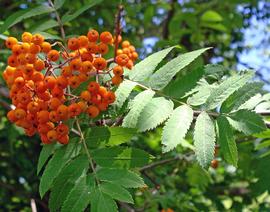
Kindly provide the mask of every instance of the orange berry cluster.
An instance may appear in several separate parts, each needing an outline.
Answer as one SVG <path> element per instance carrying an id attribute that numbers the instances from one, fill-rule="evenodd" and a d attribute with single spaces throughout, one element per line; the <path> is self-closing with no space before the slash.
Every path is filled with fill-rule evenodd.
<path id="1" fill-rule="evenodd" d="M 18 42 L 17 38 L 9 37 L 6 41 L 6 45 L 12 52 L 8 59 L 8 66 L 2 74 L 10 90 L 10 97 L 15 108 L 7 113 L 7 118 L 18 126 L 24 128 L 26 135 L 31 136 L 37 133 L 39 134 L 43 143 L 47 144 L 57 141 L 62 144 L 67 144 L 69 140 L 69 128 L 66 121 L 83 113 L 87 113 L 90 118 L 95 118 L 103 111 L 107 110 L 108 106 L 115 101 L 115 94 L 111 90 L 112 86 L 121 84 L 123 78 L 124 68 L 131 69 L 134 61 L 139 57 L 134 47 L 127 41 L 123 41 L 120 35 L 116 41 L 110 32 L 103 32 L 100 34 L 95 30 L 90 30 L 87 35 L 70 38 L 67 43 L 67 48 L 62 44 L 58 42 L 52 44 L 46 41 L 42 35 L 25 32 L 22 35 L 22 42 Z M 71 93 L 84 82 L 86 83 L 85 89 L 77 96 Z M 110 76 L 112 80 L 106 81 L 102 86 L 100 83 L 100 77 L 106 74 Z M 105 58 L 105 55 L 111 50 L 116 53 L 114 58 Z M 59 50 L 53 49 L 55 45 L 59 45 Z M 122 41 L 122 49 L 117 48 Z"/>

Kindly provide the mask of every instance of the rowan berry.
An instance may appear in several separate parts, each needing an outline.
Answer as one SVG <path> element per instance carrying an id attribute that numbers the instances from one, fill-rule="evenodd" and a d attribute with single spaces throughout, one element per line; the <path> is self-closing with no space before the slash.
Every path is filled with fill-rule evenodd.
<path id="1" fill-rule="evenodd" d="M 56 50 L 50 50 L 47 55 L 48 59 L 51 61 L 56 62 L 59 58 L 60 56 L 58 51 Z"/>
<path id="2" fill-rule="evenodd" d="M 41 45 L 44 41 L 44 37 L 40 34 L 34 34 L 32 37 L 32 41 L 31 39 L 32 43 L 34 43 L 36 45 Z"/>
<path id="3" fill-rule="evenodd" d="M 59 88 L 64 89 L 68 86 L 68 81 L 64 76 L 60 76 L 56 78 L 56 84 Z"/>
<path id="4" fill-rule="evenodd" d="M 15 110 L 10 110 L 7 114 L 8 120 L 11 122 L 16 122 L 18 119 L 16 115 L 15 114 Z"/>
<path id="5" fill-rule="evenodd" d="M 32 34 L 28 32 L 24 32 L 21 37 L 23 42 L 31 43 L 32 41 Z"/>
<path id="6" fill-rule="evenodd" d="M 98 46 L 98 52 L 103 55 L 108 53 L 109 49 L 108 45 L 104 43 L 100 43 Z"/>
<path id="7" fill-rule="evenodd" d="M 104 70 L 106 68 L 107 64 L 107 61 L 103 58 L 102 57 L 94 59 L 93 64 L 94 67 L 98 70 Z"/>
<path id="8" fill-rule="evenodd" d="M 113 38 L 111 33 L 106 31 L 104 33 L 103 31 L 100 35 L 100 41 L 103 43 L 107 44 L 112 43 Z"/>
<path id="9" fill-rule="evenodd" d="M 97 82 L 93 81 L 89 83 L 87 89 L 88 87 L 88 91 L 92 93 L 96 93 L 100 90 L 99 89 L 100 86 Z"/>
<path id="10" fill-rule="evenodd" d="M 122 76 L 124 72 L 122 67 L 118 65 L 113 68 L 113 72 L 115 76 Z"/>
<path id="11" fill-rule="evenodd" d="M 83 47 L 87 47 L 88 43 L 88 38 L 87 37 L 83 35 L 84 36 L 79 36 L 78 39 L 79 46 L 82 48 Z"/>
<path id="12" fill-rule="evenodd" d="M 40 46 L 33 43 L 30 45 L 29 52 L 33 54 L 37 54 L 41 51 L 41 47 Z"/>
<path id="13" fill-rule="evenodd" d="M 114 102 L 116 98 L 115 93 L 111 91 L 108 91 L 105 97 L 105 98 L 108 102 L 110 104 Z"/>
<path id="14" fill-rule="evenodd" d="M 91 105 L 87 108 L 87 112 L 90 117 L 93 118 L 97 117 L 99 114 L 99 110 L 96 106 L 92 105 Z"/>
<path id="15" fill-rule="evenodd" d="M 72 70 L 79 70 L 81 67 L 81 60 L 79 59 L 73 59 L 70 63 L 69 65 Z"/>
<path id="16" fill-rule="evenodd" d="M 68 111 L 68 107 L 67 106 L 62 104 L 63 105 L 60 105 L 57 109 L 57 113 L 60 119 L 63 120 L 67 120 L 69 116 Z"/>
<path id="17" fill-rule="evenodd" d="M 68 134 L 69 130 L 68 126 L 62 123 L 60 124 L 56 127 L 57 134 L 61 136 L 66 135 Z"/>
<path id="18" fill-rule="evenodd" d="M 49 113 L 49 117 L 50 121 L 54 122 L 58 122 L 60 119 L 56 111 L 52 110 L 54 111 L 50 111 Z"/>
<path id="19" fill-rule="evenodd" d="M 80 84 L 80 80 L 78 76 L 73 76 L 69 78 L 68 82 L 70 86 L 70 87 L 75 88 L 77 88 Z"/>
<path id="20" fill-rule="evenodd" d="M 80 70 L 81 72 L 86 74 L 87 73 L 91 71 L 92 71 L 93 67 L 92 63 L 89 61 L 85 61 L 81 63 L 81 69 Z"/>
<path id="21" fill-rule="evenodd" d="M 18 119 L 24 119 L 22 118 L 26 117 L 26 111 L 20 108 L 16 108 L 14 112 L 15 117 Z"/>
<path id="22" fill-rule="evenodd" d="M 49 112 L 47 110 L 43 110 L 37 113 L 37 118 L 38 122 L 42 124 L 43 123 L 45 123 L 49 121 Z"/>
<path id="23" fill-rule="evenodd" d="M 215 159 L 211 161 L 211 167 L 215 169 L 217 169 L 219 164 L 217 160 Z"/>
<path id="24" fill-rule="evenodd" d="M 6 41 L 5 42 L 6 47 L 10 49 L 12 49 L 13 46 L 18 43 L 18 40 L 14 37 L 8 37 Z"/>
<path id="25" fill-rule="evenodd" d="M 80 115 L 81 111 L 81 107 L 76 103 L 72 103 L 72 104 L 68 106 L 69 117 L 73 117 L 72 118 L 76 116 Z"/>
<path id="26" fill-rule="evenodd" d="M 116 63 L 121 66 L 125 66 L 128 62 L 129 61 L 129 57 L 125 54 L 121 54 L 117 56 L 116 59 Z"/>
<path id="27" fill-rule="evenodd" d="M 23 77 L 18 77 L 14 80 L 14 84 L 17 88 L 21 88 L 25 85 L 25 81 Z"/>
<path id="28" fill-rule="evenodd" d="M 51 49 L 51 44 L 48 42 L 43 42 L 41 45 L 41 52 L 43 52 L 47 54 Z"/>
<path id="29" fill-rule="evenodd" d="M 126 48 L 130 46 L 130 42 L 126 40 L 122 42 L 122 48 Z"/>
<path id="30" fill-rule="evenodd" d="M 57 134 L 56 130 L 51 130 L 47 132 L 47 137 L 49 141 L 55 141 L 57 138 Z"/>
<path id="31" fill-rule="evenodd" d="M 50 89 L 53 89 L 55 87 L 56 83 L 56 79 L 52 76 L 48 76 L 44 78 L 44 82 L 46 87 Z"/>
<path id="32" fill-rule="evenodd" d="M 90 102 L 91 100 L 91 93 L 88 91 L 82 91 L 80 95 L 81 99 L 82 99 L 87 102 Z"/>
<path id="33" fill-rule="evenodd" d="M 80 45 L 79 44 L 79 40 L 76 38 L 70 38 L 68 41 L 68 47 L 69 49 L 74 51 L 78 49 L 79 49 Z"/>
<path id="34" fill-rule="evenodd" d="M 99 37 L 99 33 L 95 30 L 93 30 L 93 29 L 89 31 L 87 35 L 89 41 L 92 42 L 96 42 L 97 41 Z"/>
<path id="35" fill-rule="evenodd" d="M 69 142 L 69 136 L 68 135 L 64 135 L 60 137 L 57 137 L 58 142 L 64 145 L 68 144 Z"/>
<path id="36" fill-rule="evenodd" d="M 112 78 L 111 80 L 113 85 L 119 85 L 123 80 L 124 79 L 120 76 L 117 76 L 117 75 L 113 77 Z"/>

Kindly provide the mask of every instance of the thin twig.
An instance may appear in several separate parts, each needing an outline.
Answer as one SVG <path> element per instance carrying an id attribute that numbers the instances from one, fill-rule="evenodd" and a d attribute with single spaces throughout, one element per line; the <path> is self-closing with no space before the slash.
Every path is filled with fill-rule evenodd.
<path id="1" fill-rule="evenodd" d="M 120 4 L 118 7 L 118 10 L 115 17 L 115 37 L 114 46 L 115 44 L 114 53 L 114 62 L 115 60 L 117 55 L 117 51 L 119 44 L 118 38 L 120 34 L 121 36 L 121 15 L 124 8 L 123 5 Z"/>
<path id="2" fill-rule="evenodd" d="M 60 17 L 52 1 L 50 0 L 48 0 L 49 3 L 54 10 L 58 24 L 60 28 L 61 36 L 63 40 L 64 42 L 66 38 L 65 33 L 64 27 Z"/>

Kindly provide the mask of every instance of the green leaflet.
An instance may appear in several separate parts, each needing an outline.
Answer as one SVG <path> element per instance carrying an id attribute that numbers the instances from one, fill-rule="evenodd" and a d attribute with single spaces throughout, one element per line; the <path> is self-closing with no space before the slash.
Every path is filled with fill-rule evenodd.
<path id="1" fill-rule="evenodd" d="M 131 195 L 126 189 L 119 185 L 122 185 L 120 184 L 116 184 L 109 182 L 102 182 L 100 186 L 100 190 L 104 193 L 112 197 L 113 199 L 118 200 L 124 202 L 130 203 L 134 203 L 133 199 Z"/>
<path id="2" fill-rule="evenodd" d="M 140 62 L 135 65 L 132 71 L 131 73 L 130 71 L 129 77 L 130 79 L 138 82 L 142 82 L 151 76 L 155 69 L 158 65 L 175 46 L 171 47 L 170 47 L 155 53 L 149 56 Z"/>
<path id="3" fill-rule="evenodd" d="M 34 33 L 39 32 L 45 31 L 49 29 L 53 28 L 59 25 L 58 22 L 53 19 L 49 19 L 49 20 L 42 22 L 41 24 L 39 23 L 33 27 L 32 26 L 30 31 L 29 29 L 29 31 Z"/>
<path id="4" fill-rule="evenodd" d="M 84 211 L 88 204 L 90 203 L 91 199 L 91 195 L 94 190 L 95 182 L 93 176 L 91 175 L 86 176 L 84 175 L 77 180 L 74 186 L 68 195 L 62 206 L 61 212 L 77 212 Z M 98 203 L 93 203 L 96 204 Z"/>
<path id="5" fill-rule="evenodd" d="M 211 109 L 210 110 L 215 108 L 225 101 L 230 95 L 243 86 L 254 76 L 254 73 L 252 72 L 248 72 L 242 75 L 236 75 L 228 78 L 221 83 L 216 89 L 212 90 L 210 95 L 207 100 L 205 104 L 207 109 Z"/>
<path id="6" fill-rule="evenodd" d="M 132 81 L 126 80 L 124 80 L 119 86 L 116 91 L 115 93 L 116 97 L 116 100 L 113 105 L 114 105 L 119 108 L 121 108 L 129 96 L 134 87 L 138 84 L 137 83 Z"/>
<path id="7" fill-rule="evenodd" d="M 71 158 L 72 160 L 72 155 L 76 147 L 77 142 L 74 142 L 70 141 L 69 145 L 63 147 L 57 150 L 53 156 L 48 163 L 45 169 L 41 178 L 39 188 L 40 196 L 43 197 L 46 192 L 50 189 L 54 180 L 58 175 L 61 171 L 64 166 L 68 163 Z"/>
<path id="8" fill-rule="evenodd" d="M 218 132 L 218 142 L 220 146 L 221 152 L 224 157 L 225 160 L 229 163 L 236 167 L 237 167 L 238 157 L 237 148 L 236 143 L 234 139 L 233 132 L 228 121 L 225 116 L 221 116 L 217 118 Z"/>
<path id="9" fill-rule="evenodd" d="M 164 145 L 163 152 L 165 152 L 169 151 L 173 149 L 179 144 L 182 142 L 192 122 L 193 118 L 193 110 L 188 106 L 186 104 L 175 109 L 166 123 L 162 134 L 162 144 Z"/>
<path id="10" fill-rule="evenodd" d="M 218 64 L 208 64 L 204 66 L 205 73 L 207 76 L 208 77 L 213 79 L 218 80 L 222 78 L 222 75 L 223 77 L 226 71 L 227 73 L 227 69 L 223 66 Z"/>
<path id="11" fill-rule="evenodd" d="M 137 95 L 132 102 L 131 105 L 129 113 L 124 118 L 122 126 L 124 127 L 131 128 L 135 128 L 137 125 L 138 119 L 141 113 L 145 106 L 149 103 L 153 96 L 154 96 L 155 92 L 151 90 L 145 90 Z"/>
<path id="12" fill-rule="evenodd" d="M 175 80 L 173 80 L 165 87 L 163 92 L 167 95 L 178 99 L 184 96 L 188 91 L 192 90 L 192 88 L 196 87 L 198 81 L 200 80 L 204 73 L 204 69 L 201 67 L 200 67 L 187 72 L 184 76 L 180 76 Z"/>
<path id="13" fill-rule="evenodd" d="M 204 168 L 208 167 L 208 166 L 213 159 L 214 157 L 215 140 L 216 138 L 215 131 L 215 127 L 213 122 L 209 116 L 206 112 L 202 112 L 197 118 L 194 129 L 194 139 L 195 153 L 198 161 L 200 165 Z"/>
<path id="14" fill-rule="evenodd" d="M 52 40 L 62 40 L 62 38 L 56 35 L 53 35 L 46 32 L 39 32 L 40 35 L 41 33 L 42 37 L 43 35 L 45 39 Z"/>
<path id="15" fill-rule="evenodd" d="M 102 168 L 98 170 L 97 173 L 98 178 L 102 181 L 111 182 L 115 184 L 119 184 L 124 187 L 129 188 L 135 188 L 142 187 L 145 185 L 143 179 L 137 174 L 131 171 L 126 169 L 112 168 Z"/>
<path id="16" fill-rule="evenodd" d="M 54 11 L 55 10 L 51 7 L 45 6 L 46 5 L 42 5 L 34 8 L 21 10 L 15 13 L 14 13 L 7 18 L 4 23 L 1 27 L 0 29 L 0 33 L 2 33 L 6 31 L 7 29 L 20 22 L 24 20 L 25 19 L 30 18 L 35 16 L 44 14 L 49 13 Z"/>
<path id="17" fill-rule="evenodd" d="M 212 10 L 208 10 L 202 14 L 201 19 L 202 21 L 207 22 L 221 22 L 223 19 L 221 15 L 217 12 Z"/>
<path id="18" fill-rule="evenodd" d="M 251 82 L 253 83 L 248 83 L 238 90 L 236 91 L 225 100 L 227 101 L 224 101 L 221 107 L 221 112 L 226 113 L 236 110 L 242 105 L 246 102 L 252 97 L 259 93 L 263 85 L 263 83 L 259 82 Z"/>
<path id="19" fill-rule="evenodd" d="M 92 1 L 88 1 L 90 2 L 76 11 L 71 13 L 71 12 L 65 14 L 61 19 L 64 24 L 75 19 L 76 18 L 81 14 L 84 12 L 97 4 L 101 3 L 104 0 L 90 0 Z"/>
<path id="20" fill-rule="evenodd" d="M 55 144 L 48 144 L 43 146 L 39 156 L 37 168 L 37 174 L 39 174 L 39 172 L 40 172 L 42 168 L 45 164 L 48 159 L 53 152 L 55 148 Z"/>
<path id="21" fill-rule="evenodd" d="M 50 195 L 49 203 L 49 207 L 51 211 L 57 211 L 61 206 L 67 197 L 69 193 L 72 189 L 74 187 L 75 183 L 82 174 L 84 172 L 86 172 L 88 167 L 89 163 L 88 159 L 86 155 L 81 155 L 73 160 L 65 166 L 59 174 L 59 175 L 55 180 L 52 187 Z"/>
<path id="22" fill-rule="evenodd" d="M 115 146 L 130 141 L 130 140 L 136 133 L 136 129 L 131 128 L 115 127 L 92 127 L 91 129 L 86 131 L 85 136 L 88 146 L 89 147 L 96 147 L 101 144 L 108 146 Z"/>
<path id="23" fill-rule="evenodd" d="M 137 123 L 137 128 L 139 132 L 142 132 L 156 128 L 159 125 L 163 122 L 169 117 L 173 110 L 173 102 L 169 100 L 167 100 L 163 97 L 158 97 L 150 100 L 150 101 L 144 108 L 141 113 Z"/>
<path id="24" fill-rule="evenodd" d="M 91 212 L 117 212 L 117 205 L 115 201 L 108 195 L 104 193 L 99 189 L 101 188 L 96 188 L 92 194 L 91 197 Z"/>
<path id="25" fill-rule="evenodd" d="M 195 186 L 199 188 L 200 189 L 205 190 L 210 183 L 211 182 L 211 178 L 209 173 L 204 169 L 202 167 L 195 163 L 196 164 L 192 164 L 188 169 L 186 175 L 188 179 L 190 186 Z"/>
<path id="26" fill-rule="evenodd" d="M 267 191 L 269 192 L 270 190 L 270 180 L 269 182 L 270 174 L 269 170 L 267 167 L 269 166 L 270 160 L 270 155 L 266 156 L 261 158 L 259 158 L 254 162 L 256 163 L 255 170 L 255 174 L 258 179 L 253 188 L 253 190 L 257 193 L 255 194 L 259 193 L 259 194 L 264 192 Z"/>
<path id="27" fill-rule="evenodd" d="M 232 127 L 241 132 L 242 132 L 247 135 L 251 135 L 257 133 L 259 133 L 267 129 L 266 128 L 266 127 L 263 120 L 261 116 L 252 111 L 246 110 L 240 110 L 234 113 L 230 114 L 229 115 L 228 120 Z"/>
<path id="28" fill-rule="evenodd" d="M 243 109 L 251 110 L 255 108 L 259 103 L 263 101 L 262 96 L 261 94 L 258 94 L 252 97 L 239 107 L 238 110 Z"/>
<path id="29" fill-rule="evenodd" d="M 149 80 L 149 86 L 153 89 L 160 90 L 164 88 L 178 72 L 187 66 L 204 52 L 211 48 L 203 48 L 205 49 L 201 49 L 183 54 L 173 59 L 163 66 L 152 75 Z"/>
<path id="30" fill-rule="evenodd" d="M 104 148 L 95 150 L 91 153 L 93 158 L 97 164 L 103 167 L 116 167 L 131 168 L 144 166 L 150 162 L 151 156 L 146 152 L 140 149 L 133 148 L 129 148 L 117 146 L 116 147 Z"/>
<path id="31" fill-rule="evenodd" d="M 204 104 L 209 96 L 210 96 L 212 90 L 216 88 L 216 86 L 215 85 L 211 85 L 206 82 L 203 84 L 201 84 L 197 86 L 197 92 L 195 93 L 187 99 L 187 103 L 190 105 L 197 106 Z"/>

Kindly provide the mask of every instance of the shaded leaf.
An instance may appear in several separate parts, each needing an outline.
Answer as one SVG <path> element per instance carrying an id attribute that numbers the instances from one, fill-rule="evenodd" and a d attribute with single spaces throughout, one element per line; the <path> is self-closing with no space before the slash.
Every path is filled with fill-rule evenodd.
<path id="1" fill-rule="evenodd" d="M 228 120 L 232 127 L 241 132 L 242 132 L 247 135 L 250 135 L 255 133 L 259 133 L 267 129 L 266 128 L 266 127 L 263 120 L 261 116 L 252 111 L 246 110 L 240 110 L 234 113 L 230 114 L 229 115 Z"/>
<path id="2" fill-rule="evenodd" d="M 198 68 L 188 72 L 183 76 L 179 76 L 177 79 L 172 81 L 165 87 L 163 92 L 167 95 L 176 98 L 180 98 L 197 85 L 197 83 L 200 79 L 203 76 L 204 72 L 203 68 Z"/>
<path id="3" fill-rule="evenodd" d="M 87 206 L 90 202 L 91 200 L 91 196 L 90 196 L 94 189 L 95 182 L 93 176 L 89 175 L 87 176 L 83 176 L 78 179 L 64 202 L 62 207 L 61 212 L 73 212 L 84 211 Z"/>
<path id="4" fill-rule="evenodd" d="M 117 205 L 115 201 L 108 195 L 104 193 L 99 189 L 101 188 L 96 188 L 91 196 L 91 212 L 117 212 Z"/>
<path id="5" fill-rule="evenodd" d="M 71 12 L 64 15 L 61 19 L 63 23 L 65 23 L 73 20 L 79 16 L 81 14 L 97 4 L 101 3 L 104 0 L 91 0 L 91 1 L 76 11 L 71 13 Z"/>
<path id="6" fill-rule="evenodd" d="M 41 178 L 39 188 L 40 196 L 43 197 L 46 192 L 50 189 L 54 180 L 58 175 L 61 171 L 64 166 L 72 159 L 72 154 L 76 147 L 75 142 L 70 142 L 69 145 L 65 146 L 64 146 L 56 151 L 55 153 L 48 163 L 45 169 Z"/>
<path id="7" fill-rule="evenodd" d="M 256 95 L 261 89 L 263 85 L 263 83 L 258 82 L 254 82 L 252 83 L 248 83 L 238 90 L 236 91 L 225 100 L 227 101 L 224 101 L 221 108 L 221 112 L 228 113 L 228 112 L 236 110 L 247 101 L 252 97 Z"/>
<path id="8" fill-rule="evenodd" d="M 52 187 L 50 195 L 49 204 L 49 206 L 50 210 L 55 211 L 60 208 L 63 203 L 72 189 L 74 187 L 75 183 L 82 174 L 83 172 L 87 171 L 87 170 L 89 163 L 88 159 L 85 155 L 81 155 L 73 160 L 65 166 L 59 174 L 59 175 L 55 180 Z"/>
<path id="9" fill-rule="evenodd" d="M 115 184 L 119 184 L 127 188 L 135 188 L 142 187 L 145 185 L 143 180 L 140 176 L 135 173 L 131 171 L 126 169 L 112 168 L 102 168 L 98 170 L 97 173 L 98 178 L 102 181 L 111 182 Z"/>
<path id="10" fill-rule="evenodd" d="M 39 156 L 37 168 L 37 174 L 39 174 L 39 172 L 40 172 L 42 168 L 45 164 L 48 159 L 53 152 L 55 148 L 55 144 L 48 144 L 43 146 Z"/>
<path id="11" fill-rule="evenodd" d="M 218 142 L 220 146 L 221 152 L 227 162 L 237 167 L 238 157 L 237 148 L 236 143 L 234 139 L 233 132 L 230 125 L 228 121 L 225 117 L 221 116 L 217 118 L 218 132 Z"/>
<path id="12" fill-rule="evenodd" d="M 127 168 L 140 167 L 146 165 L 150 160 L 151 156 L 146 152 L 142 150 L 134 148 L 129 148 L 117 146 L 115 147 L 105 148 L 94 150 L 92 153 L 92 155 L 97 164 L 103 167 L 123 167 Z"/>
<path id="13" fill-rule="evenodd" d="M 126 189 L 119 185 L 109 182 L 102 182 L 100 186 L 100 190 L 104 193 L 112 197 L 113 199 L 118 200 L 123 202 L 132 203 L 134 202 L 132 197 L 131 195 Z"/>
<path id="14" fill-rule="evenodd" d="M 7 18 L 4 23 L 1 27 L 0 29 L 0 33 L 2 33 L 6 31 L 7 29 L 20 22 L 24 20 L 25 19 L 30 18 L 35 16 L 44 14 L 49 13 L 53 11 L 54 11 L 54 9 L 50 7 L 43 5 L 42 5 L 34 8 L 21 10 L 15 13 L 14 13 Z"/>

